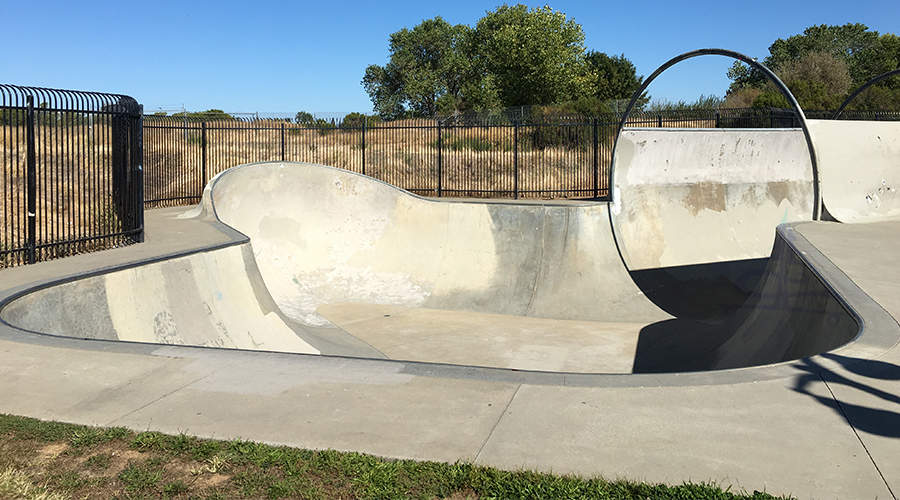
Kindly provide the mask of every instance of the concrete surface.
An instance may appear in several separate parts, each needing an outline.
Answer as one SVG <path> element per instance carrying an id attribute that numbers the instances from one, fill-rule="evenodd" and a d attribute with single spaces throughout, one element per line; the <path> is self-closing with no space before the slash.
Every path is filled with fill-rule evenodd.
<path id="1" fill-rule="evenodd" d="M 617 140 L 613 168 L 614 202 L 611 209 L 617 244 L 628 269 L 636 270 L 768 257 L 772 249 L 773 229 L 777 224 L 813 219 L 813 171 L 805 136 L 800 129 L 652 129 L 629 128 L 622 131 Z"/>
<path id="2" fill-rule="evenodd" d="M 679 264 L 718 265 L 707 247 L 741 232 L 724 224 L 729 218 L 748 217 L 757 232 L 756 240 L 734 238 L 745 249 L 755 245 L 754 253 L 734 255 L 730 262 L 747 292 L 721 293 L 711 285 L 723 283 L 734 290 L 735 278 L 723 279 L 714 267 L 705 281 L 692 269 L 681 269 L 691 290 L 677 289 L 666 293 L 686 304 L 715 307 L 722 311 L 697 317 L 674 313 L 659 304 L 661 286 L 645 274 L 640 281 L 623 265 L 616 248 L 629 243 L 613 239 L 610 210 L 608 202 L 535 204 L 456 202 L 424 199 L 378 181 L 347 171 L 308 163 L 272 162 L 238 166 L 216 177 L 205 192 L 203 207 L 189 215 L 223 223 L 250 237 L 250 242 L 43 288 L 9 302 L 0 313 L 3 320 L 24 330 L 65 336 L 360 357 L 575 373 L 637 373 L 680 372 L 765 365 L 810 356 L 846 345 L 859 331 L 858 323 L 821 281 L 807 271 L 796 249 L 774 233 L 777 222 L 763 216 L 772 209 L 772 196 L 747 197 L 747 184 L 735 189 L 743 194 L 713 210 L 714 217 L 693 222 L 703 234 L 673 232 L 660 244 L 695 248 L 693 257 Z M 699 136 L 702 149 L 736 151 L 734 158 L 717 155 L 722 171 L 716 177 L 721 185 L 759 177 L 790 179 L 806 171 L 798 159 L 773 168 L 756 150 L 774 144 L 786 152 L 796 131 L 744 132 L 693 131 L 689 134 L 644 130 L 641 149 L 652 150 L 621 164 L 619 175 L 649 187 L 649 172 L 659 159 Z M 664 176 L 658 187 L 660 198 L 686 204 L 681 191 L 666 194 L 675 181 Z M 769 257 L 773 243 L 761 244 L 766 227 L 776 243 L 773 258 L 749 261 L 761 268 L 742 267 L 746 257 Z M 776 188 L 773 180 L 765 192 L 779 191 L 777 210 L 788 201 L 788 193 L 808 186 Z M 692 171 L 682 166 L 679 186 L 684 187 Z"/>
<path id="3" fill-rule="evenodd" d="M 838 221 L 850 223 L 900 219 L 900 123 L 887 121 L 808 120 L 808 126 L 814 143 L 820 180 L 822 200 L 828 213 Z"/>
<path id="4" fill-rule="evenodd" d="M 145 244 L 0 271 L 0 412 L 88 424 L 124 426 L 229 439 L 235 437 L 296 446 L 359 451 L 383 456 L 451 461 L 466 460 L 507 468 L 519 467 L 673 483 L 711 480 L 734 488 L 811 498 L 897 498 L 900 474 L 900 363 L 900 293 L 893 249 L 900 245 L 900 222 L 854 225 L 814 222 L 779 225 L 772 255 L 744 303 L 727 317 L 707 319 L 704 351 L 678 349 L 697 345 L 698 319 L 674 317 L 656 306 L 608 247 L 616 248 L 608 206 L 595 203 L 484 204 L 427 202 L 358 176 L 322 168 L 306 169 L 300 179 L 283 180 L 290 169 L 276 165 L 238 169 L 216 179 L 221 189 L 207 192 L 205 211 L 161 210 L 148 212 Z M 171 326 L 215 338 L 219 321 L 236 312 L 251 339 L 268 335 L 301 343 L 294 353 L 155 344 Z M 624 373 L 622 353 L 633 349 L 634 366 L 682 354 L 683 367 L 701 371 Z M 201 315 L 156 322 L 160 310 L 180 311 L 170 300 L 188 292 Z M 593 274 L 603 275 L 624 305 L 605 308 L 589 287 Z M 305 282 L 326 290 L 362 290 L 357 304 L 308 289 L 304 300 L 285 303 Z M 143 289 L 157 289 L 149 303 L 135 302 L 146 321 L 113 312 L 123 297 L 139 297 Z M 707 261 L 660 268 L 673 274 L 706 271 Z M 631 306 L 650 315 L 637 323 L 613 322 Z M 276 196 L 291 200 L 281 211 L 251 209 Z M 328 202 L 301 195 L 328 185 Z M 316 271 L 308 262 L 339 262 L 332 272 Z M 597 347 L 596 353 L 565 344 L 572 337 Z M 215 308 L 216 292 L 240 309 Z M 133 329 L 136 342 L 112 341 Z M 421 327 L 439 323 L 439 335 L 429 335 Z M 38 333 L 9 325 L 13 321 L 46 332 Z M 409 249 L 415 235 L 429 244 Z M 487 343 L 453 341 L 461 335 Z M 484 365 L 463 364 L 467 354 Z M 249 235 L 218 222 L 215 214 Z"/>
<path id="5" fill-rule="evenodd" d="M 321 353 L 290 330 L 278 308 L 268 295 L 257 271 L 249 243 L 172 259 L 149 265 L 130 268 L 41 289 L 9 304 L 3 311 L 4 319 L 20 328 L 55 335 L 126 341 L 309 353 Z"/>
<path id="6" fill-rule="evenodd" d="M 352 302 L 572 320 L 645 322 L 671 318 L 646 298 L 622 266 L 613 240 L 606 203 L 554 203 L 526 204 L 459 202 L 421 198 L 376 180 L 344 170 L 293 162 L 272 162 L 240 166 L 218 176 L 206 198 L 210 215 L 248 236 L 268 290 L 287 316 L 308 326 L 329 326 L 316 309 L 326 304 Z"/>
<path id="7" fill-rule="evenodd" d="M 866 347 L 769 367 L 681 374 L 608 375 L 525 380 L 511 378 L 529 372 L 483 372 L 389 361 L 73 339 L 26 333 L 2 324 L 0 338 L 0 412 L 88 424 L 116 425 L 221 438 L 241 438 L 298 446 L 358 451 L 391 457 L 443 460 L 474 460 L 483 464 L 669 482 L 712 480 L 739 488 L 810 498 L 896 498 L 900 468 L 898 380 L 900 376 L 900 352 L 893 348 Z M 860 310 L 869 327 L 896 344 L 900 303 L 897 285 L 900 273 L 889 250 L 900 244 L 900 226 L 889 223 L 858 225 L 808 223 L 794 227 L 802 253 L 823 252 L 817 268 Z M 214 230 L 206 233 L 202 223 L 176 218 L 176 211 L 148 212 L 148 244 L 0 271 L 5 297 L 13 290 L 58 277 L 160 256 L 204 247 L 201 236 L 220 246 L 229 237 Z M 856 287 L 856 282 L 882 304 L 877 304 Z"/>

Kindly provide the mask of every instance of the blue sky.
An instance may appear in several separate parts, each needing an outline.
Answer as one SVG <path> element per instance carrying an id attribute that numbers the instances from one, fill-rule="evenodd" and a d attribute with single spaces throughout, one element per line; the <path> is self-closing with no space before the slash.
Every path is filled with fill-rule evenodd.
<path id="1" fill-rule="evenodd" d="M 439 16 L 451 23 L 473 25 L 502 1 L 458 0 L 452 2 L 323 0 L 317 1 L 193 1 L 189 0 L 109 1 L 34 0 L 3 3 L 0 37 L 0 83 L 120 93 L 134 96 L 148 111 L 184 108 L 195 111 L 216 108 L 232 112 L 282 113 L 291 117 L 300 109 L 321 115 L 371 111 L 372 105 L 360 82 L 367 65 L 387 63 L 389 34 L 404 27 L 411 28 L 423 20 Z M 549 6 L 583 25 L 588 50 L 624 55 L 636 65 L 639 74 L 647 76 L 668 59 L 691 50 L 708 47 L 726 48 L 763 59 L 772 41 L 800 33 L 810 25 L 863 23 L 873 30 L 900 34 L 900 1 L 699 1 L 695 2 L 663 1 L 548 1 Z M 685 61 L 664 73 L 648 90 L 654 99 L 693 101 L 701 95 L 723 95 L 729 82 L 724 73 L 733 61 L 722 57 L 708 56 Z M 545 3 L 527 3 L 531 8 Z"/>

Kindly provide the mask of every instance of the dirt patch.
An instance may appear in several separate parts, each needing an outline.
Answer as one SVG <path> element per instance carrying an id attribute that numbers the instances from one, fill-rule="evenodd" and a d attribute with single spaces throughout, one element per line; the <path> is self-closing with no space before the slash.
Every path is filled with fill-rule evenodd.
<path id="1" fill-rule="evenodd" d="M 54 459 L 70 448 L 67 443 L 53 443 L 44 446 L 38 449 L 38 455 L 37 459 L 39 462 L 43 462 Z"/>

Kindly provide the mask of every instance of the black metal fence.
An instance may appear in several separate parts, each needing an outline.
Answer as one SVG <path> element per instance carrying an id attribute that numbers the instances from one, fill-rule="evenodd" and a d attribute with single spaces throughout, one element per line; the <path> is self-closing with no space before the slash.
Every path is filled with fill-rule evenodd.
<path id="1" fill-rule="evenodd" d="M 591 118 L 582 116 L 555 116 L 521 119 L 490 115 L 479 117 L 454 116 L 435 119 L 409 119 L 374 125 L 323 123 L 313 127 L 275 120 L 231 120 L 203 121 L 195 118 L 168 116 L 144 116 L 145 203 L 148 208 L 198 203 L 207 180 L 221 171 L 240 164 L 261 161 L 305 161 L 342 168 L 370 176 L 423 196 L 517 198 L 602 198 L 608 195 L 608 173 L 614 137 L 621 116 L 610 114 Z M 797 127 L 792 111 L 753 107 L 745 109 L 638 112 L 630 114 L 628 126 L 709 128 L 720 127 Z"/>
<path id="2" fill-rule="evenodd" d="M 119 95 L 0 85 L 0 137 L 3 143 L 0 182 L 0 268 L 142 241 L 144 208 L 198 203 L 207 180 L 228 168 L 248 162 L 280 160 L 314 162 L 363 173 L 424 196 L 516 198 L 602 198 L 608 195 L 608 175 L 614 138 L 620 115 L 610 114 L 596 117 L 520 115 L 451 116 L 432 119 L 412 119 L 374 125 L 320 122 L 315 128 L 276 120 L 229 120 L 207 121 L 185 117 L 141 116 L 141 107 L 133 98 Z M 791 110 L 753 108 L 745 109 L 638 112 L 630 114 L 627 126 L 698 128 L 782 128 L 800 125 Z M 900 112 L 845 112 L 840 119 L 900 120 Z M 808 118 L 831 118 L 831 111 L 807 111 Z"/>
<path id="3" fill-rule="evenodd" d="M 843 110 L 838 118 L 840 120 L 857 120 L 880 121 L 900 121 L 900 111 L 895 110 L 879 111 Z M 814 119 L 833 119 L 834 110 L 816 110 L 806 111 L 805 109 L 804 113 L 807 118 Z"/>
<path id="4" fill-rule="evenodd" d="M 4 85 L 0 85 L 0 139 L 3 143 L 0 176 L 0 267 L 6 267 L 139 242 L 143 237 L 142 174 L 142 108 L 132 97 L 119 95 Z"/>

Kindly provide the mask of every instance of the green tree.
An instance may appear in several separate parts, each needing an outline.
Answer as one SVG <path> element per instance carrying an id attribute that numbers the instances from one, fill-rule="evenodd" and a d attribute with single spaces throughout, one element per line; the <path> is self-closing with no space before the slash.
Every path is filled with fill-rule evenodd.
<path id="1" fill-rule="evenodd" d="M 895 76 L 891 79 L 895 81 L 883 86 L 879 85 L 873 85 L 860 94 L 851 102 L 850 109 L 877 111 L 878 110 L 900 110 L 900 91 L 890 85 L 896 85 L 900 77 Z"/>
<path id="2" fill-rule="evenodd" d="M 856 69 L 865 75 L 864 80 L 868 80 L 882 74 L 900 67 L 900 37 L 889 33 L 880 36 L 877 42 L 870 47 L 861 51 L 856 55 L 857 61 Z M 869 110 L 900 110 L 900 76 L 895 76 L 885 79 L 870 87 L 857 96 L 850 104 L 850 109 Z"/>
<path id="3" fill-rule="evenodd" d="M 841 26 L 818 25 L 807 28 L 802 35 L 795 35 L 785 39 L 777 39 L 769 48 L 770 55 L 765 59 L 764 64 L 772 70 L 781 70 L 791 63 L 797 63 L 809 54 L 816 52 L 829 54 L 847 63 L 849 71 L 855 82 L 861 84 L 870 78 L 863 68 L 862 60 L 856 57 L 859 53 L 866 52 L 876 46 L 879 38 L 878 32 L 868 30 L 866 25 L 857 23 L 853 24 L 848 24 Z"/>
<path id="4" fill-rule="evenodd" d="M 189 119 L 211 121 L 228 121 L 236 119 L 231 115 L 226 113 L 222 110 L 218 109 L 211 109 L 201 112 L 186 112 L 176 113 L 171 116 L 184 117 Z"/>
<path id="5" fill-rule="evenodd" d="M 812 51 L 798 59 L 785 64 L 780 71 L 780 77 L 789 88 L 803 108 L 810 109 L 835 109 L 852 90 L 852 82 L 847 61 L 828 52 Z"/>
<path id="6" fill-rule="evenodd" d="M 837 107 L 848 94 L 872 78 L 898 67 L 900 60 L 900 38 L 892 34 L 881 35 L 862 24 L 847 24 L 840 26 L 817 25 L 807 28 L 802 34 L 776 40 L 769 48 L 769 54 L 763 64 L 774 71 L 794 94 L 801 106 L 808 109 L 829 109 Z M 753 102 L 755 106 L 786 105 L 787 101 L 782 98 L 761 72 L 736 61 L 727 75 L 732 81 L 728 91 L 729 100 L 743 100 L 743 96 L 759 94 Z M 875 86 L 851 106 L 861 109 L 873 109 L 900 100 L 900 81 L 890 79 Z"/>
<path id="7" fill-rule="evenodd" d="M 643 77 L 637 76 L 635 67 L 623 54 L 619 56 L 610 56 L 604 53 L 595 51 L 588 51 L 585 57 L 588 68 L 596 75 L 597 79 L 594 96 L 602 101 L 621 100 L 630 100 L 635 92 L 639 89 L 643 81 Z M 649 99 L 645 94 L 639 104 L 644 105 Z"/>
<path id="8" fill-rule="evenodd" d="M 472 34 L 473 56 L 476 66 L 491 78 L 502 106 L 511 106 L 559 103 L 590 96 L 596 84 L 596 76 L 589 71 L 585 61 L 584 33 L 580 24 L 547 6 L 530 10 L 522 4 L 511 7 L 504 5 L 491 12 L 477 22 Z"/>
<path id="9" fill-rule="evenodd" d="M 315 119 L 314 115 L 305 111 L 301 111 L 296 114 L 295 119 L 296 123 L 300 124 L 302 126 L 310 126 L 315 123 Z"/>
<path id="10" fill-rule="evenodd" d="M 788 62 L 777 72 L 779 77 L 795 97 L 803 109 L 836 109 L 851 90 L 852 83 L 846 61 L 827 52 L 813 51 L 796 60 Z M 752 103 L 757 107 L 777 107 L 786 108 L 791 106 L 787 100 L 770 82 L 765 89 Z"/>
<path id="11" fill-rule="evenodd" d="M 370 116 L 362 113 L 352 112 L 344 116 L 340 123 L 340 128 L 361 128 L 365 126 L 370 128 L 376 125 L 380 122 L 380 118 L 376 115 Z"/>
<path id="12" fill-rule="evenodd" d="M 386 66 L 371 65 L 367 68 L 362 83 L 373 103 L 376 113 L 387 119 L 397 118 L 408 111 L 421 116 L 431 116 L 440 111 L 446 111 L 460 106 L 463 101 L 463 89 L 467 77 L 471 76 L 470 62 L 464 51 L 469 28 L 464 25 L 451 25 L 439 17 L 421 22 L 411 30 L 404 28 L 390 35 L 390 59 Z"/>
<path id="13" fill-rule="evenodd" d="M 727 77 L 732 81 L 727 92 L 729 94 L 748 89 L 763 89 L 769 80 L 764 73 L 753 67 L 746 65 L 739 61 L 735 61 L 732 66 L 727 72 Z"/>
<path id="14" fill-rule="evenodd" d="M 868 47 L 855 54 L 855 70 L 860 74 L 855 83 L 861 84 L 874 77 L 895 69 L 900 68 L 900 37 L 894 34 L 888 33 L 881 36 Z M 879 85 L 889 88 L 900 88 L 900 80 L 890 78 Z"/>

